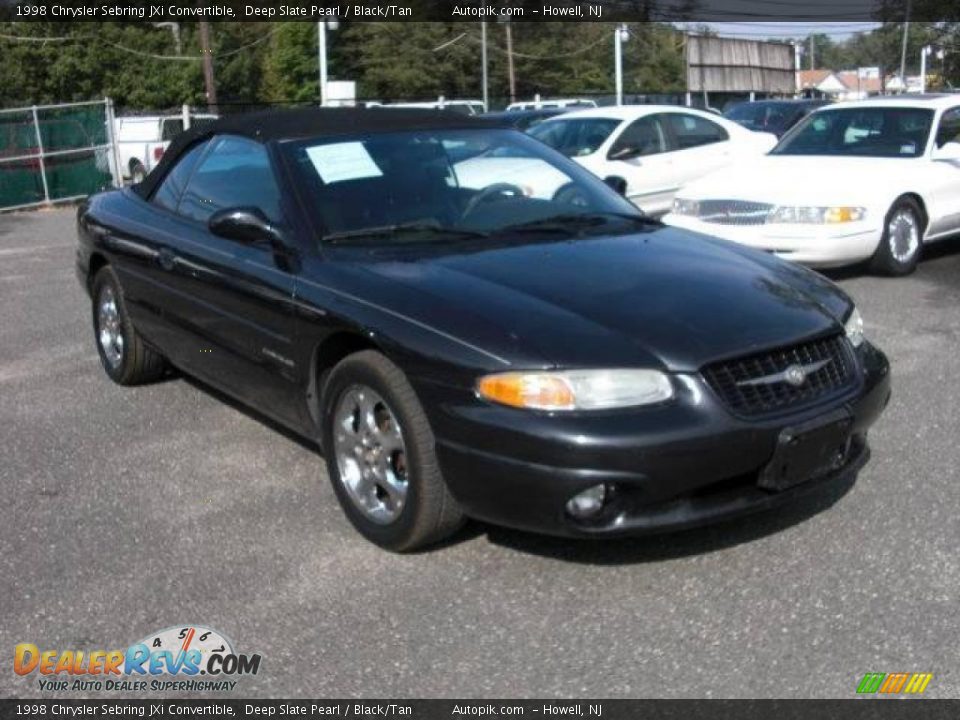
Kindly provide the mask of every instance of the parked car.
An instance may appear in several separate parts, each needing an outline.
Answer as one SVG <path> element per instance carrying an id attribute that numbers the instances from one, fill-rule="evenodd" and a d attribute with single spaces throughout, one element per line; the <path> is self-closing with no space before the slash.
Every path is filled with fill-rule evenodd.
<path id="1" fill-rule="evenodd" d="M 519 130 L 525 131 L 545 120 L 569 112 L 567 108 L 540 108 L 542 109 L 518 110 L 483 113 L 482 118 L 501 123 Z"/>
<path id="2" fill-rule="evenodd" d="M 684 107 L 647 105 L 610 107 L 572 112 L 561 117 L 544 121 L 531 130 L 530 134 L 571 158 L 600 177 L 622 179 L 627 197 L 647 214 L 660 215 L 669 211 L 675 194 L 680 187 L 693 180 L 745 157 L 762 155 L 777 143 L 774 135 L 749 131 L 733 122 L 702 111 Z"/>
<path id="3" fill-rule="evenodd" d="M 477 115 L 485 112 L 485 107 L 482 101 L 478 100 L 439 100 L 437 101 L 392 103 L 378 106 L 396 109 L 423 109 L 444 110 L 461 113 L 467 115 Z"/>
<path id="4" fill-rule="evenodd" d="M 880 99 L 839 104 L 817 110 L 786 135 L 769 155 L 708 176 L 684 188 L 675 200 L 673 212 L 664 219 L 672 225 L 710 234 L 769 251 L 807 265 L 826 267 L 847 265 L 869 260 L 873 271 L 890 275 L 910 274 L 918 262 L 923 244 L 960 233 L 960 97 L 938 96 Z"/>
<path id="5" fill-rule="evenodd" d="M 117 142 L 121 177 L 128 179 L 135 183 L 141 182 L 148 172 L 157 165 L 170 141 L 185 129 L 183 116 L 178 114 L 170 116 L 141 116 L 119 117 L 115 120 L 115 137 Z M 191 120 L 204 121 L 215 119 L 216 115 L 198 114 L 192 116 Z"/>
<path id="6" fill-rule="evenodd" d="M 667 530 L 712 522 L 848 487 L 868 458 L 867 433 L 890 394 L 887 359 L 864 336 L 860 314 L 842 290 L 812 271 L 742 248 L 665 226 L 644 216 L 585 169 L 523 133 L 451 113 L 347 109 L 315 109 L 229 117 L 180 136 L 143 184 L 94 196 L 79 209 L 77 272 L 92 301 L 93 335 L 103 368 L 112 380 L 125 386 L 162 377 L 168 362 L 320 444 L 335 494 L 352 524 L 370 540 L 392 550 L 411 550 L 455 531 L 465 516 L 559 535 L 599 537 Z M 501 182 L 477 190 L 460 187 L 446 148 L 466 146 L 542 163 L 567 177 L 565 193 L 549 200 L 532 198 Z"/>
<path id="7" fill-rule="evenodd" d="M 597 108 L 597 103 L 593 100 L 578 98 L 564 98 L 560 99 L 539 99 L 531 101 L 525 101 L 510 103 L 506 108 L 506 112 L 516 112 L 554 108 L 564 108 L 568 109 L 583 108 Z"/>
<path id="8" fill-rule="evenodd" d="M 768 132 L 780 137 L 813 111 L 830 103 L 826 100 L 801 99 L 797 100 L 766 100 L 738 103 L 729 108 L 723 113 L 724 117 L 754 131 Z"/>

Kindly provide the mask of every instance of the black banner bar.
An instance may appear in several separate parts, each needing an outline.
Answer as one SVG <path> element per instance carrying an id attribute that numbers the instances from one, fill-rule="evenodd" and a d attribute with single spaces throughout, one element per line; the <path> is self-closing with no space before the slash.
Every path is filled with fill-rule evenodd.
<path id="1" fill-rule="evenodd" d="M 768 2 L 764 0 L 0 0 L 0 21 L 87 21 L 92 22 L 141 20 L 155 22 L 208 20 L 213 22 L 312 21 L 334 17 L 344 21 L 375 22 L 435 21 L 440 22 L 474 22 L 482 20 L 522 22 L 716 22 L 729 21 L 832 22 L 855 21 L 900 22 L 907 18 L 907 0 L 846 0 L 842 3 Z M 960 3 L 934 2 L 930 0 L 913 0 L 908 14 L 911 21 L 943 21 L 960 19 Z"/>
<path id="2" fill-rule="evenodd" d="M 198 718 L 219 720 L 225 718 L 296 718 L 302 720 L 354 719 L 359 720 L 455 720 L 517 718 L 544 720 L 775 720 L 797 720 L 809 718 L 836 720 L 954 720 L 960 715 L 960 700 L 884 699 L 861 699 L 849 700 L 451 700 L 234 700 L 0 700 L 0 718 L 158 718 Z"/>

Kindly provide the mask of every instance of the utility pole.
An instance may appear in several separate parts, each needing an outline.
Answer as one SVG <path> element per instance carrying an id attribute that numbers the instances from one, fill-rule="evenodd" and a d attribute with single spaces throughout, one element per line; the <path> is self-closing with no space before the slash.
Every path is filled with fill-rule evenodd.
<path id="1" fill-rule="evenodd" d="M 318 34 L 318 53 L 320 106 L 323 107 L 327 105 L 327 93 L 328 75 L 327 60 L 326 37 L 326 24 L 324 20 L 317 22 Z"/>
<path id="2" fill-rule="evenodd" d="M 318 33 L 318 55 L 319 77 L 320 103 L 322 107 L 327 105 L 328 101 L 328 69 L 327 46 L 327 30 L 336 31 L 339 26 L 339 20 L 334 17 L 326 20 L 322 20 L 317 23 Z"/>
<path id="3" fill-rule="evenodd" d="M 793 42 L 794 56 L 795 91 L 794 93 L 795 97 L 801 97 L 802 89 L 800 78 L 801 66 L 801 48 L 800 43 Z"/>
<path id="4" fill-rule="evenodd" d="M 932 51 L 932 47 L 928 45 L 923 47 L 921 50 L 920 77 L 920 93 L 922 94 L 926 92 L 927 58 Z"/>
<path id="5" fill-rule="evenodd" d="M 622 57 L 622 43 L 629 38 L 629 33 L 626 24 L 620 24 L 615 28 L 614 39 L 615 67 L 615 81 L 616 105 L 619 106 L 623 104 L 623 80 Z"/>
<path id="6" fill-rule="evenodd" d="M 810 43 L 810 70 L 816 70 L 815 59 L 815 54 L 816 50 L 815 41 L 815 37 L 812 33 L 809 39 Z"/>
<path id="7" fill-rule="evenodd" d="M 907 0 L 903 34 L 901 58 L 900 71 L 901 93 L 905 93 L 907 88 L 905 72 L 906 64 L 906 58 L 909 32 L 911 8 L 912 3 L 911 0 Z"/>
<path id="8" fill-rule="evenodd" d="M 485 111 L 489 112 L 488 64 L 487 45 L 487 23 L 481 20 L 481 36 L 482 46 L 481 50 L 482 60 L 482 98 Z"/>
<path id="9" fill-rule="evenodd" d="M 206 21 L 199 21 L 199 28 L 202 59 L 208 109 L 212 114 L 219 114 L 217 102 L 217 97 L 212 52 L 210 44 L 209 23 Z"/>
<path id="10" fill-rule="evenodd" d="M 513 52 L 513 44 L 511 24 L 508 19 L 504 19 L 506 42 L 506 49 L 508 72 L 510 103 L 516 102 L 516 85 Z"/>

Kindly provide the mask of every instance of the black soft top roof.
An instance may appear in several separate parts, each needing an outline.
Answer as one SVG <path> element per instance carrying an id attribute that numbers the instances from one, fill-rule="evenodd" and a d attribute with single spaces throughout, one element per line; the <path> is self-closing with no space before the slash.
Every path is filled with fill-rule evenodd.
<path id="1" fill-rule="evenodd" d="M 274 110 L 227 116 L 211 122 L 205 122 L 178 135 L 170 144 L 159 163 L 142 182 L 132 189 L 143 197 L 148 197 L 183 153 L 196 143 L 217 134 L 230 134 L 243 136 L 261 142 L 315 137 L 319 138 L 368 133 L 399 131 L 503 127 L 503 123 L 497 123 L 449 111 L 376 107 L 372 108 L 307 108 L 291 110 Z"/>

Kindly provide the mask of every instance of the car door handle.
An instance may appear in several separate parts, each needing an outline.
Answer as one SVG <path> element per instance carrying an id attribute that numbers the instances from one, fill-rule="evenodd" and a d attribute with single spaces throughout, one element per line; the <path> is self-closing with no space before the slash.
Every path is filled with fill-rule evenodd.
<path id="1" fill-rule="evenodd" d="M 174 269 L 176 258 L 174 254 L 171 250 L 164 248 L 159 251 L 158 256 L 158 262 L 161 268 L 166 271 L 171 271 Z"/>

